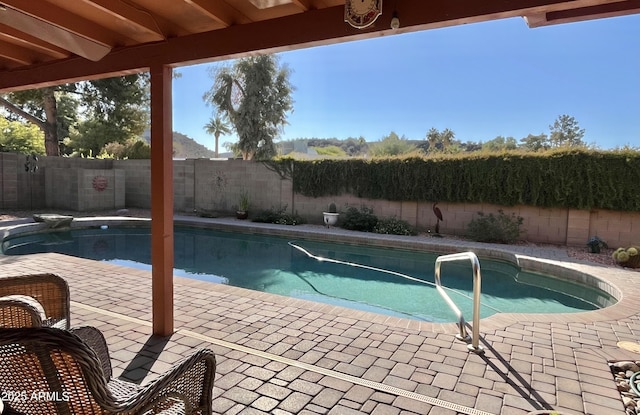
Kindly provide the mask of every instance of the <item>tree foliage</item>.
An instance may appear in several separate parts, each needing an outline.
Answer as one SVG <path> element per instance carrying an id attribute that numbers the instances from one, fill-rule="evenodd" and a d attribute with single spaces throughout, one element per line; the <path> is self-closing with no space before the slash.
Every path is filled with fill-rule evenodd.
<path id="1" fill-rule="evenodd" d="M 455 133 L 451 130 L 447 128 L 442 131 L 432 127 L 428 131 L 426 135 L 426 140 L 428 144 L 427 148 L 429 153 L 436 152 L 446 152 L 451 149 L 452 145 L 454 145 Z"/>
<path id="2" fill-rule="evenodd" d="M 506 206 L 521 205 L 583 209 L 605 209 L 631 211 L 640 210 L 640 194 L 633 184 L 640 181 L 640 153 L 627 150 L 605 152 L 564 147 L 543 152 L 530 152 L 514 151 L 497 154 L 481 152 L 466 154 L 419 157 L 399 157 L 389 158 L 299 161 L 281 160 L 282 168 L 293 173 L 293 191 L 306 196 L 322 197 L 349 193 L 361 198 L 394 200 L 435 201 L 458 203 L 489 203 Z"/>
<path id="3" fill-rule="evenodd" d="M 543 133 L 544 134 L 534 135 L 530 134 L 526 137 L 522 138 L 519 142 L 523 143 L 519 146 L 523 149 L 527 151 L 539 151 L 546 150 L 550 148 L 550 143 L 547 135 Z"/>
<path id="4" fill-rule="evenodd" d="M 36 126 L 32 124 L 16 121 L 11 121 L 4 117 L 0 117 L 0 150 L 29 154 L 45 155 L 45 150 L 43 136 L 43 132 Z"/>
<path id="5" fill-rule="evenodd" d="M 104 146 L 101 152 L 98 156 L 98 158 L 130 159 L 151 159 L 151 146 L 142 140 L 136 139 L 128 139 L 125 143 L 113 142 L 109 143 Z"/>
<path id="6" fill-rule="evenodd" d="M 565 146 L 572 147 L 585 147 L 585 144 L 582 140 L 586 130 L 580 128 L 577 121 L 574 117 L 567 115 L 560 115 L 549 128 L 550 128 L 550 143 L 552 147 L 561 147 Z"/>
<path id="7" fill-rule="evenodd" d="M 343 157 L 347 156 L 346 152 L 340 147 L 333 145 L 330 146 L 320 147 L 315 148 L 316 152 L 320 155 L 334 157 Z"/>
<path id="8" fill-rule="evenodd" d="M 499 136 L 491 140 L 487 141 L 482 144 L 482 150 L 489 151 L 498 151 L 513 150 L 517 148 L 517 141 L 512 137 L 506 137 Z"/>
<path id="9" fill-rule="evenodd" d="M 215 157 L 218 158 L 219 156 L 219 139 L 220 135 L 225 135 L 231 133 L 231 130 L 226 120 L 218 115 L 214 116 L 216 117 L 211 118 L 209 122 L 205 125 L 205 129 L 208 134 L 213 134 L 215 139 Z"/>
<path id="10" fill-rule="evenodd" d="M 356 138 L 350 137 L 344 140 L 340 140 L 336 138 L 323 139 L 315 138 L 306 139 L 308 146 L 315 148 L 333 146 L 340 147 L 347 156 L 357 156 L 366 154 L 368 151 L 368 145 L 364 137 L 361 136 Z"/>
<path id="11" fill-rule="evenodd" d="M 114 142 L 123 144 L 130 140 L 140 137 L 147 126 L 149 121 L 148 112 L 148 77 L 136 75 L 127 76 L 104 79 L 76 84 L 76 93 L 82 97 L 82 105 L 86 107 L 83 119 L 70 129 L 68 139 L 64 141 L 66 146 L 73 150 L 77 154 L 86 156 L 99 154 L 106 144 Z"/>
<path id="12" fill-rule="evenodd" d="M 294 88 L 289 82 L 290 70 L 284 65 L 280 65 L 277 55 L 260 55 L 236 60 L 233 65 L 214 68 L 212 74 L 214 81 L 212 88 L 204 95 L 203 99 L 214 106 L 229 119 L 239 138 L 237 145 L 233 147 L 242 154 L 243 160 L 272 158 L 276 153 L 274 142 L 282 128 L 286 124 L 287 114 L 293 107 L 292 92 Z"/>
<path id="13" fill-rule="evenodd" d="M 401 139 L 393 130 L 389 135 L 385 137 L 379 142 L 369 146 L 369 151 L 372 156 L 377 157 L 382 157 L 404 155 L 418 151 L 417 150 L 416 146 L 408 142 L 404 135 Z"/>
<path id="14" fill-rule="evenodd" d="M 96 80 L 10 93 L 0 98 L 0 105 L 4 106 L 11 114 L 12 119 L 30 122 L 44 132 L 44 143 L 47 156 L 56 156 L 73 152 L 83 155 L 98 155 L 106 143 L 113 142 L 123 143 L 132 138 L 140 135 L 148 123 L 148 74 L 136 74 L 127 76 Z"/>

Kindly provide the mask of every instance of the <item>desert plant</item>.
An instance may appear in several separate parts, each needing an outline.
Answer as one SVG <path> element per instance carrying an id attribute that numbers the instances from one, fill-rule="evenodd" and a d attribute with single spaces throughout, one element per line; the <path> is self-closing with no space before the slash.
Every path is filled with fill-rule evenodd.
<path id="1" fill-rule="evenodd" d="M 523 218 L 514 214 L 509 215 L 505 214 L 502 210 L 498 210 L 498 215 L 491 213 L 486 215 L 482 212 L 478 212 L 478 217 L 471 220 L 467 227 L 467 234 L 470 239 L 480 242 L 513 243 L 520 237 L 521 231 L 520 227 L 523 222 Z"/>
<path id="2" fill-rule="evenodd" d="M 608 248 L 608 246 L 606 242 L 597 236 L 593 236 L 587 241 L 587 245 L 589 248 L 591 253 L 600 253 L 601 249 L 604 248 Z"/>
<path id="3" fill-rule="evenodd" d="M 242 191 L 239 198 L 238 210 L 241 211 L 248 211 L 250 206 L 250 199 L 247 190 L 242 190 Z"/>
<path id="4" fill-rule="evenodd" d="M 378 221 L 378 218 L 373 213 L 373 209 L 370 208 L 363 205 L 360 209 L 353 207 L 348 207 L 340 224 L 341 227 L 345 229 L 368 232 L 373 232 Z"/>
<path id="5" fill-rule="evenodd" d="M 374 228 L 374 232 L 382 234 L 405 235 L 416 235 L 417 233 L 415 229 L 406 221 L 393 217 L 389 218 L 384 218 L 378 219 L 377 223 Z"/>
<path id="6" fill-rule="evenodd" d="M 613 252 L 612 257 L 618 264 L 624 267 L 633 268 L 640 268 L 640 256 L 639 254 L 640 250 L 640 246 L 631 246 L 627 248 L 621 247 L 617 249 Z"/>
<path id="7" fill-rule="evenodd" d="M 337 213 L 337 208 L 335 204 L 333 202 L 329 204 L 328 208 L 328 212 L 331 213 Z"/>

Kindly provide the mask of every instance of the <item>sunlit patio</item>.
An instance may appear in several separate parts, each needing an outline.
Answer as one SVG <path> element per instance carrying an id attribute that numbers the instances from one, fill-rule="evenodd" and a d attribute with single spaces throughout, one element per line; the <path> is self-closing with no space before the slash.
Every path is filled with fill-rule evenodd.
<path id="1" fill-rule="evenodd" d="M 66 278 L 71 290 L 71 326 L 91 325 L 100 329 L 108 340 L 115 376 L 143 384 L 194 350 L 203 346 L 216 352 L 218 365 L 214 389 L 214 412 L 220 414 L 429 414 L 514 415 L 552 408 L 564 414 L 624 414 L 624 409 L 607 362 L 611 360 L 639 360 L 639 355 L 618 346 L 619 341 L 637 342 L 640 336 L 640 291 L 637 286 L 638 273 L 617 268 L 571 262 L 562 249 L 516 246 L 512 247 L 485 245 L 481 248 L 546 259 L 600 277 L 623 293 L 619 303 L 603 310 L 561 315 L 497 315 L 480 321 L 480 334 L 484 355 L 469 352 L 466 343 L 455 339 L 458 329 L 454 323 L 438 324 L 396 318 L 216 284 L 176 277 L 174 289 L 175 307 L 175 333 L 169 337 L 151 336 L 151 272 L 56 254 L 0 257 L 0 276 L 50 272 Z M 295 231 L 317 236 L 358 239 L 358 233 L 303 225 Z M 434 238 L 379 236 L 393 244 L 433 244 Z M 271 233 L 290 231 L 291 227 L 245 223 Z M 206 219 L 217 227 L 228 229 L 241 223 L 231 219 Z M 438 239 L 438 244 L 455 246 L 464 242 Z M 203 219 L 181 218 L 186 221 Z"/>

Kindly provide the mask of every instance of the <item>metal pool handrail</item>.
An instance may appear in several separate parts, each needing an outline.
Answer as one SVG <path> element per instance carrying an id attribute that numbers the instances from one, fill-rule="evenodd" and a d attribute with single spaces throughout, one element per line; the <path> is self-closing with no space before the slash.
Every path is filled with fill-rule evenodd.
<path id="1" fill-rule="evenodd" d="M 469 336 L 466 329 L 466 322 L 462 313 L 443 288 L 441 281 L 441 272 L 440 270 L 442 262 L 447 262 L 463 260 L 467 259 L 471 262 L 473 274 L 473 308 L 472 343 L 468 346 L 469 350 L 478 353 L 483 353 L 483 349 L 479 344 L 480 297 L 481 285 L 481 276 L 479 260 L 474 252 L 465 252 L 461 253 L 440 256 L 436 259 L 435 266 L 435 276 L 436 288 L 440 294 L 455 313 L 459 321 L 458 323 L 460 332 L 456 337 L 461 340 L 469 342 Z"/>

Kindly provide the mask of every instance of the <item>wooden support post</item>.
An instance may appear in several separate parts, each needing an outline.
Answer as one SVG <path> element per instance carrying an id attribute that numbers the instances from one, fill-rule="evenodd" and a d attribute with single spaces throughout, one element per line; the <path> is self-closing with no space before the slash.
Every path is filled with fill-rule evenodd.
<path id="1" fill-rule="evenodd" d="M 172 115 L 172 68 L 165 65 L 155 65 L 150 68 L 151 78 L 151 208 L 152 224 L 151 228 L 152 236 L 151 252 L 152 258 L 152 315 L 153 335 L 167 336 L 173 334 L 173 277 L 174 255 L 173 206 Z"/>

